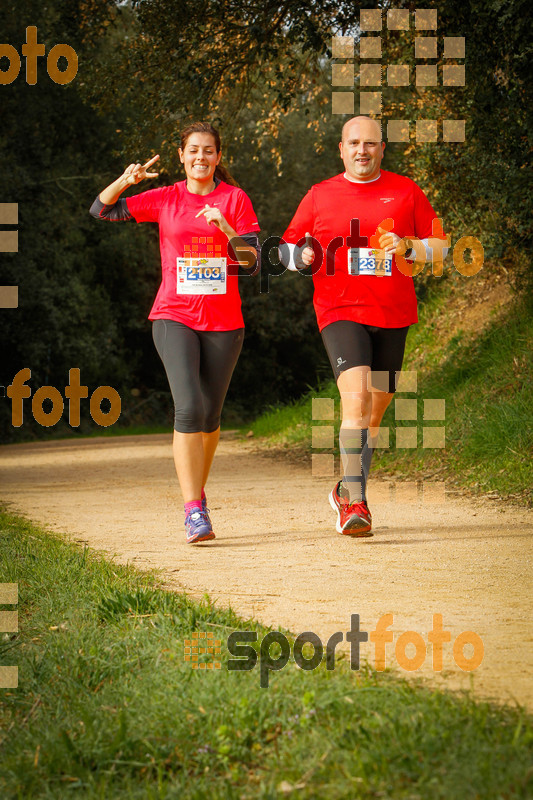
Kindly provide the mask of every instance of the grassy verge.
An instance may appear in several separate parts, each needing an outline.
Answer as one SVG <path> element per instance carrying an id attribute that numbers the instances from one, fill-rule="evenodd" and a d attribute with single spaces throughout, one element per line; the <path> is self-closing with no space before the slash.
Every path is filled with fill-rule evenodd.
<path id="1" fill-rule="evenodd" d="M 420 323 L 411 329 L 408 339 L 404 369 L 417 371 L 418 393 L 398 393 L 397 398 L 417 398 L 417 421 L 395 421 L 394 400 L 381 423 L 390 430 L 390 448 L 379 450 L 373 461 L 374 475 L 380 471 L 406 478 L 447 478 L 461 486 L 484 492 L 495 491 L 504 496 L 532 503 L 533 461 L 530 456 L 533 446 L 533 363 L 533 317 L 527 303 L 517 301 L 503 313 L 493 319 L 482 331 L 457 329 L 452 337 L 443 334 L 453 316 L 453 301 L 458 287 L 450 279 L 419 306 Z M 257 437 L 266 437 L 270 445 L 312 453 L 311 438 L 312 425 L 329 424 L 312 421 L 312 397 L 335 398 L 337 432 L 339 421 L 339 405 L 337 387 L 331 382 L 291 405 L 274 409 L 259 417 L 251 428 Z M 401 449 L 394 447 L 396 426 L 417 426 L 418 446 L 414 449 Z M 446 449 L 423 448 L 423 427 L 446 427 Z M 444 421 L 424 421 L 424 399 L 445 399 L 446 416 Z"/>
<path id="2" fill-rule="evenodd" d="M 271 677 L 269 689 L 259 689 L 259 666 L 249 672 L 228 672 L 225 639 L 233 629 L 257 630 L 260 640 L 267 631 L 211 604 L 157 589 L 157 577 L 112 564 L 91 552 L 66 543 L 11 515 L 0 515 L 1 581 L 19 583 L 19 633 L 3 636 L 2 663 L 19 665 L 19 689 L 2 689 L 0 794 L 6 798 L 232 798 L 443 798 L 527 798 L 533 790 L 533 721 L 523 710 L 474 701 L 468 696 L 434 691 L 370 669 L 352 672 L 345 661 L 338 660 L 335 671 L 295 669 L 292 662 Z M 222 640 L 221 670 L 199 671 L 183 660 L 184 642 L 195 631 L 212 631 Z"/>
<path id="3" fill-rule="evenodd" d="M 164 434 L 172 437 L 173 423 L 171 421 L 165 424 L 142 424 L 121 425 L 117 423 L 108 427 L 88 426 L 81 430 L 74 430 L 66 424 L 62 424 L 57 430 L 40 432 L 36 435 L 35 430 L 23 433 L 14 442 L 6 442 L 10 444 L 22 444 L 30 442 L 43 441 L 72 440 L 90 438 L 108 438 L 134 436 Z M 221 423 L 221 431 L 237 431 L 242 424 L 242 418 L 233 418 L 233 425 L 231 421 Z"/>
<path id="4" fill-rule="evenodd" d="M 141 400 L 132 397 L 129 391 L 122 391 L 121 397 L 122 409 L 120 417 L 114 424 L 107 426 L 99 425 L 94 421 L 85 407 L 81 414 L 80 425 L 75 427 L 69 424 L 68 402 L 65 405 L 63 416 L 54 426 L 46 427 L 37 422 L 28 408 L 24 411 L 23 425 L 17 428 L 13 427 L 11 409 L 9 405 L 3 409 L 8 415 L 8 421 L 0 419 L 0 433 L 3 433 L 2 442 L 12 444 L 40 441 L 104 437 L 118 437 L 157 434 L 172 434 L 173 426 L 173 410 L 171 394 L 169 391 L 151 391 Z M 239 407 L 228 402 L 225 407 L 222 422 L 222 430 L 234 430 L 240 427 L 247 418 Z"/>

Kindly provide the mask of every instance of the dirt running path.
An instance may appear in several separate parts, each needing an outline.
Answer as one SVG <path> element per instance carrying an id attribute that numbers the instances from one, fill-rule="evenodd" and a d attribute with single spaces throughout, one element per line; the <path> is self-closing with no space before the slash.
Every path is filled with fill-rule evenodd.
<path id="1" fill-rule="evenodd" d="M 372 631 L 383 614 L 393 613 L 395 638 L 405 630 L 419 632 L 427 643 L 434 613 L 440 613 L 453 639 L 464 630 L 475 631 L 484 641 L 485 659 L 476 671 L 464 674 L 454 663 L 451 644 L 444 645 L 444 671 L 440 676 L 432 671 L 431 644 L 424 665 L 417 673 L 452 688 L 469 688 L 472 679 L 476 693 L 533 707 L 533 635 L 531 621 L 531 569 L 533 520 L 529 512 L 488 500 L 456 499 L 438 503 L 392 502 L 388 483 L 372 483 L 369 499 L 375 522 L 373 539 L 343 538 L 334 532 L 334 516 L 327 501 L 332 480 L 312 477 L 310 468 L 256 455 L 250 445 L 228 436 L 222 438 L 209 486 L 209 498 L 217 539 L 199 547 L 187 546 L 183 536 L 181 502 L 170 454 L 170 436 L 158 435 L 0 446 L 0 497 L 13 510 L 49 527 L 142 568 L 160 568 L 168 585 L 201 596 L 206 592 L 221 605 L 229 603 L 244 618 L 252 616 L 271 626 L 281 625 L 297 634 L 311 629 L 325 642 L 334 631 L 349 631 L 351 614 L 359 613 L 362 630 Z M 362 644 L 361 656 L 374 664 L 374 645 Z M 395 666 L 394 643 L 387 645 L 387 665 Z"/>

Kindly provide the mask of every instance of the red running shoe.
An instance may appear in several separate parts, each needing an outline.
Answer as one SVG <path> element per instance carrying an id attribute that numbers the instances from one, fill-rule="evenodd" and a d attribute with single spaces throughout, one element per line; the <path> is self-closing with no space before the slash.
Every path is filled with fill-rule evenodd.
<path id="1" fill-rule="evenodd" d="M 330 493 L 329 498 L 330 505 L 337 514 L 336 530 L 341 534 L 356 537 L 368 537 L 373 535 L 371 531 L 372 523 L 372 519 L 371 514 L 365 501 L 349 503 L 349 498 L 342 485 L 342 481 L 339 481 Z"/>

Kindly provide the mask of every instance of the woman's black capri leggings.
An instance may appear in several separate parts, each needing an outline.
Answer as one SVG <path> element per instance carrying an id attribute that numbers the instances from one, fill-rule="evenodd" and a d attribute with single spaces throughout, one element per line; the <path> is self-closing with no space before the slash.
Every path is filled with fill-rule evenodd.
<path id="1" fill-rule="evenodd" d="M 211 433 L 219 427 L 222 408 L 232 374 L 242 348 L 244 333 L 244 328 L 227 331 L 198 331 L 176 321 L 162 319 L 153 321 L 152 333 L 155 344 L 166 371 L 175 407 L 174 429 L 179 432 L 188 433 L 200 432 Z"/>

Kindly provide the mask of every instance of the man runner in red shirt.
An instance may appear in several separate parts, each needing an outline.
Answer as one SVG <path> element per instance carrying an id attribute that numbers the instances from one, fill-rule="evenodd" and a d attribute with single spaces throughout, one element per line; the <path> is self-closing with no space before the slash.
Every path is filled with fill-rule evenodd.
<path id="1" fill-rule="evenodd" d="M 342 421 L 339 440 L 344 475 L 330 493 L 330 502 L 337 515 L 336 529 L 339 533 L 354 536 L 371 536 L 372 518 L 366 501 L 366 487 L 372 455 L 383 414 L 390 403 L 396 388 L 396 374 L 401 370 L 408 327 L 417 321 L 417 306 L 413 280 L 403 258 L 399 270 L 396 256 L 423 262 L 432 258 L 429 237 L 444 238 L 434 211 L 422 190 L 411 179 L 380 169 L 385 147 L 382 141 L 380 123 L 360 115 L 345 123 L 339 148 L 345 171 L 312 187 L 303 199 L 283 237 L 280 253 L 282 261 L 290 270 L 313 265 L 314 303 L 318 324 L 334 372 L 342 403 Z M 440 245 L 439 260 L 446 250 Z"/>

